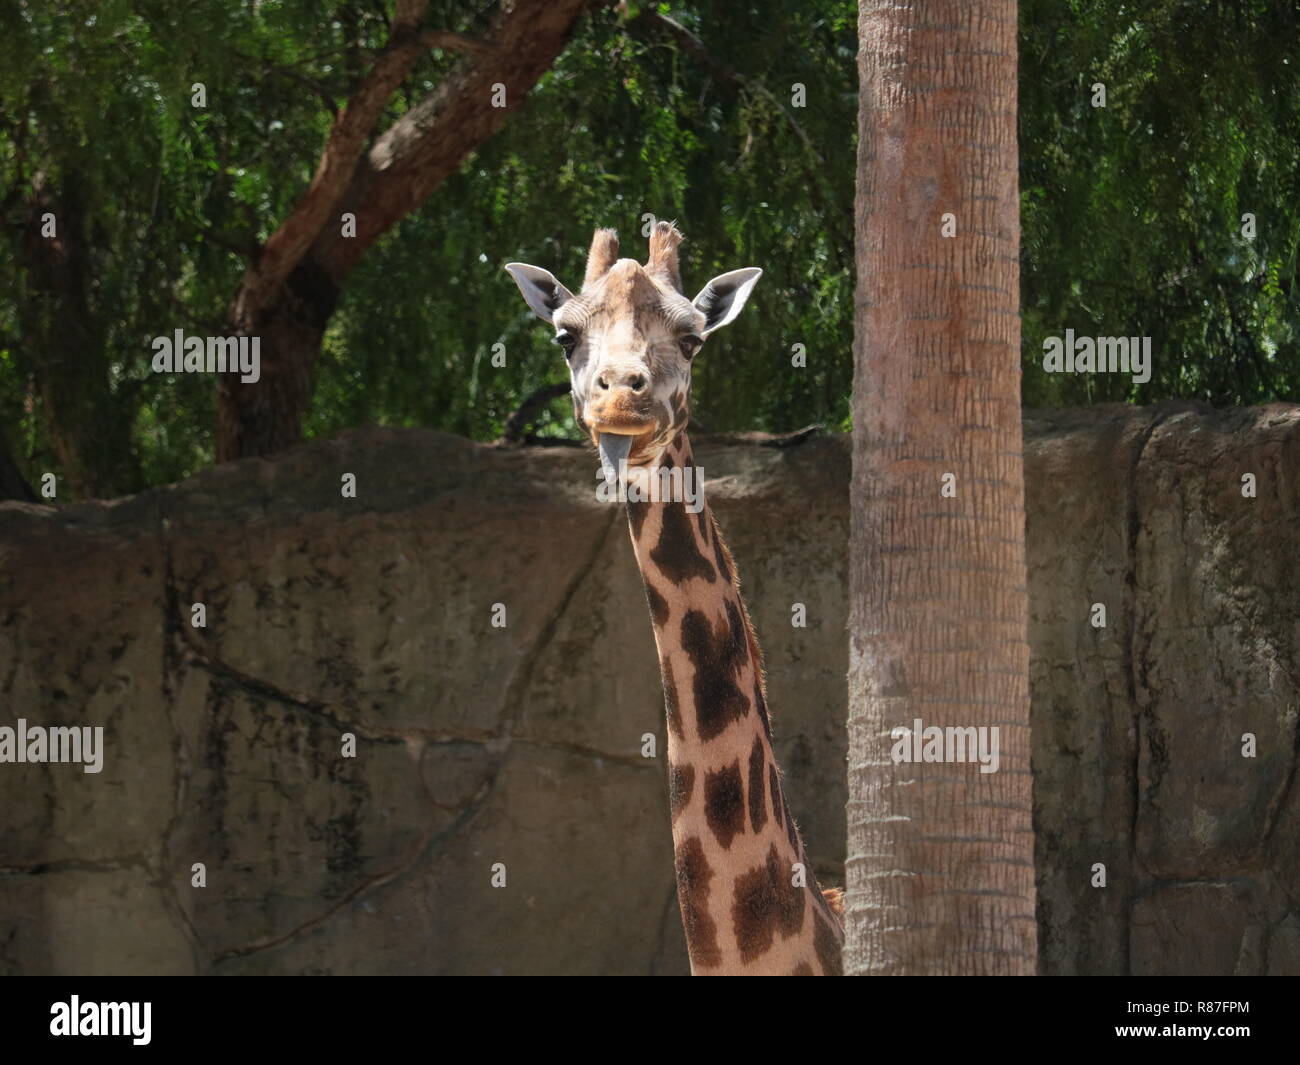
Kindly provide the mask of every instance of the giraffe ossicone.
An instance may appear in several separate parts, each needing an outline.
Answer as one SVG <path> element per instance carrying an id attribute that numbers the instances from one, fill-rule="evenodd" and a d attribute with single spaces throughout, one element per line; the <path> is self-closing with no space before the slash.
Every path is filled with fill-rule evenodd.
<path id="1" fill-rule="evenodd" d="M 595 231 L 580 292 L 575 295 L 545 269 L 519 262 L 506 265 L 532 311 L 553 326 L 569 367 L 576 422 L 597 448 L 606 485 L 619 484 L 649 607 L 665 695 L 669 796 L 678 894 L 692 970 L 695 974 L 839 975 L 843 935 L 835 891 L 820 891 L 786 799 L 773 747 L 760 650 L 740 591 L 736 568 L 708 505 L 687 434 L 692 362 L 707 337 L 739 315 L 763 271 L 747 267 L 714 277 L 692 301 L 683 294 L 677 250 L 682 237 L 672 223 L 658 222 L 651 230 L 647 262 L 618 258 L 618 240 L 612 229 Z"/>

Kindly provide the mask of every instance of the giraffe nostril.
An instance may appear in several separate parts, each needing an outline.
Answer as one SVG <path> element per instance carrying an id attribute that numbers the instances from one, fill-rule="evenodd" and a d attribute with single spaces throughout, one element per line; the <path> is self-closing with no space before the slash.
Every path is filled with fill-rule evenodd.
<path id="1" fill-rule="evenodd" d="M 628 382 L 630 388 L 635 392 L 639 392 L 645 389 L 646 383 L 646 378 L 641 375 L 635 375 Z"/>
<path id="2" fill-rule="evenodd" d="M 597 378 L 597 385 L 603 390 L 609 390 L 609 383 L 603 375 Z"/>

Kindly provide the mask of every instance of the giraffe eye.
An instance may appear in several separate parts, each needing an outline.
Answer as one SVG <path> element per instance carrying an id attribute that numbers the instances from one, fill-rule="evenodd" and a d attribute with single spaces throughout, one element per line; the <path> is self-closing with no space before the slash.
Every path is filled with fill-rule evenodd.
<path id="1" fill-rule="evenodd" d="M 697 353 L 703 343 L 703 338 L 694 334 L 689 334 L 679 338 L 678 342 L 681 350 L 685 358 L 690 359 Z"/>
<path id="2" fill-rule="evenodd" d="M 578 337 L 573 333 L 567 330 L 562 330 L 553 338 L 555 343 L 562 347 L 567 358 L 571 356 L 578 342 Z"/>

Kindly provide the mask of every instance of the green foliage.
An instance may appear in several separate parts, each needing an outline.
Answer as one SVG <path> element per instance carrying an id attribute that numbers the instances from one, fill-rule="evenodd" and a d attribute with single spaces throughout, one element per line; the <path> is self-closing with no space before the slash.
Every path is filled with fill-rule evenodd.
<path id="1" fill-rule="evenodd" d="M 322 435 L 359 422 L 433 426 L 483 439 L 495 437 L 520 399 L 545 382 L 565 379 L 564 362 L 541 323 L 529 314 L 502 265 L 516 259 L 544 266 L 576 288 L 593 230 L 606 225 L 619 229 L 623 255 L 645 258 L 645 215 L 675 219 L 685 234 L 682 271 L 690 296 L 718 272 L 760 264 L 765 275 L 746 313 L 709 344 L 697 362 L 694 413 L 708 428 L 783 428 L 847 416 L 851 377 L 853 145 L 843 134 L 856 123 L 855 23 L 852 4 L 817 2 L 791 10 L 768 5 L 740 17 L 730 4 L 701 4 L 676 17 L 706 40 L 717 63 L 761 77 L 762 87 L 733 91 L 662 38 L 632 36 L 615 11 L 595 10 L 519 114 L 417 213 L 370 251 L 350 280 L 326 345 L 309 432 Z M 539 431 L 573 436 L 571 404 L 554 402 Z M 809 368 L 800 375 L 786 372 L 793 343 L 807 346 Z M 790 108 L 790 84 L 805 83 L 809 106 Z M 493 344 L 504 345 L 505 368 L 492 366 Z M 818 150 L 819 159 L 799 140 L 792 119 Z M 809 44 L 791 51 L 792 38 Z"/>
<path id="2" fill-rule="evenodd" d="M 33 222 L 23 210 L 39 183 L 48 187 L 55 202 L 63 204 L 75 185 L 87 220 L 81 231 L 64 233 L 88 257 L 88 304 L 110 371 L 105 403 L 129 408 L 143 483 L 173 480 L 210 462 L 216 392 L 211 379 L 151 374 L 149 340 L 178 328 L 201 334 L 218 332 L 246 264 L 236 249 L 268 235 L 302 190 L 331 119 L 317 99 L 306 95 L 291 68 L 305 52 L 341 52 L 342 34 L 311 3 L 246 5 L 111 2 L 6 4 L 0 25 L 0 115 L 8 116 L 0 140 L 0 194 L 6 206 L 5 259 L 19 264 L 18 283 L 0 295 L 0 343 L 9 354 L 0 373 L 0 410 L 21 439 L 9 441 L 29 469 L 58 469 L 33 383 L 33 363 L 46 353 L 30 350 L 31 329 L 20 329 L 21 312 L 39 298 L 28 289 L 20 233 Z M 342 98 L 348 86 L 345 75 L 320 67 L 312 72 Z M 206 87 L 207 109 L 191 106 L 191 85 Z M 371 44 L 381 41 L 386 28 L 375 18 Z M 68 314 L 68 307 L 50 306 L 49 315 Z"/>
<path id="3" fill-rule="evenodd" d="M 596 6 L 524 107 L 422 207 L 370 249 L 350 278 L 325 339 L 305 431 L 314 437 L 366 422 L 432 427 L 490 440 L 524 395 L 564 376 L 563 361 L 500 267 L 509 260 L 536 262 L 576 286 L 593 228 L 617 227 L 626 255 L 644 257 L 644 216 L 675 218 L 687 236 L 681 257 L 689 295 L 716 273 L 753 264 L 766 271 L 746 313 L 708 344 L 696 365 L 695 415 L 709 429 L 789 429 L 814 421 L 847 426 L 852 364 L 856 5 L 845 0 Z M 34 292 L 21 241 L 37 186 L 81 195 L 90 284 L 85 298 L 108 372 L 105 396 L 130 418 L 135 455 L 123 457 L 127 487 L 179 478 L 211 461 L 216 389 L 210 378 L 151 374 L 149 339 L 165 332 L 218 332 L 248 263 L 246 249 L 268 237 L 304 191 L 334 115 L 388 36 L 383 4 L 312 0 L 179 4 L 156 0 L 23 0 L 0 13 L 0 256 L 14 267 L 0 293 L 0 411 L 9 445 L 27 472 L 58 468 L 33 371 L 44 354 L 25 339 L 34 320 L 54 327 L 69 309 Z M 1294 397 L 1300 372 L 1297 247 L 1300 242 L 1300 98 L 1296 11 L 1291 4 L 1021 0 L 1022 290 L 1026 402 L 1049 404 L 1194 396 L 1222 404 Z M 1070 327 L 1081 333 L 1153 336 L 1156 374 L 1144 387 L 1118 377 L 1050 377 L 1041 371 L 1042 339 Z M 419 62 L 380 123 L 385 127 L 439 83 L 457 57 L 434 51 Z M 666 13 L 704 41 L 708 62 L 637 26 L 641 9 Z M 451 0 L 434 0 L 425 25 L 481 33 L 491 13 Z M 572 435 L 571 405 L 557 400 L 542 419 L 540 432 Z M 1107 108 L 1090 107 L 1091 84 L 1106 83 Z M 1241 213 L 1257 215 L 1255 240 L 1241 237 Z M 790 369 L 793 344 L 807 349 L 807 370 Z M 206 85 L 207 109 L 190 105 L 194 82 Z M 805 86 L 806 107 L 792 107 L 793 85 Z M 507 365 L 491 364 L 498 343 Z"/>
<path id="4" fill-rule="evenodd" d="M 1147 402 L 1169 397 L 1199 398 L 1222 406 L 1296 397 L 1300 389 L 1300 57 L 1300 13 L 1293 4 L 1248 0 L 1225 4 L 1162 0 L 1140 6 L 1111 0 L 1062 4 L 1057 0 L 1021 0 L 1022 312 L 1025 402 L 1079 404 L 1104 400 Z M 1069 328 L 1081 334 L 1151 336 L 1154 376 L 1145 386 L 1119 375 L 1045 375 L 1041 369 L 1043 339 Z M 1090 106 L 1094 83 L 1106 85 L 1106 107 Z M 1254 240 L 1243 237 L 1244 213 L 1257 217 Z"/>

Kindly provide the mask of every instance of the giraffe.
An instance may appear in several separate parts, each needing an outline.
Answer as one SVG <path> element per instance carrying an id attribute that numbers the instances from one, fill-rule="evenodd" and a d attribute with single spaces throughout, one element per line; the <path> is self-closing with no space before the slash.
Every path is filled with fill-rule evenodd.
<path id="1" fill-rule="evenodd" d="M 650 233 L 647 263 L 618 258 L 619 243 L 613 230 L 595 231 L 581 289 L 575 296 L 547 270 L 519 262 L 506 265 L 532 312 L 553 326 L 569 367 L 576 421 L 597 448 L 605 481 L 625 488 L 630 533 L 650 612 L 665 695 L 669 797 L 678 897 L 693 975 L 840 975 L 842 935 L 840 893 L 820 891 L 785 796 L 773 748 L 761 654 L 739 587 L 736 567 L 702 492 L 702 479 L 689 477 L 696 469 L 687 432 L 692 361 L 707 337 L 737 317 L 762 273 L 757 267 L 732 271 L 712 279 L 692 302 L 682 292 L 677 251 L 682 235 L 672 223 L 657 222 Z"/>

